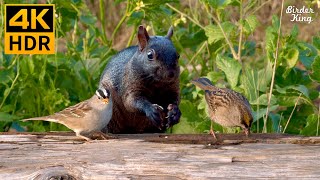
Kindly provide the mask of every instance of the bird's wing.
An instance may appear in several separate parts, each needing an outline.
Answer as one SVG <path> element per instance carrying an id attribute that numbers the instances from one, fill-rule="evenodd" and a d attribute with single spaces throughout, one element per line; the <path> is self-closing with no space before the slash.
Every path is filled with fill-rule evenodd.
<path id="1" fill-rule="evenodd" d="M 228 96 L 228 93 L 225 91 L 221 89 L 217 89 L 219 90 L 213 91 L 206 90 L 205 93 L 205 98 L 208 105 L 210 109 L 214 111 L 219 107 L 224 107 L 228 106 L 229 102 L 228 100 L 227 102 L 226 96 Z"/>
<path id="2" fill-rule="evenodd" d="M 243 102 L 248 109 L 251 110 L 251 106 L 249 102 L 246 97 L 245 98 L 242 94 L 235 91 L 233 91 L 234 95 L 242 102 Z"/>
<path id="3" fill-rule="evenodd" d="M 87 99 L 86 101 L 81 102 L 73 106 L 67 108 L 61 111 L 56 113 L 53 115 L 51 116 L 62 116 L 66 118 L 81 118 L 85 116 L 88 112 L 92 110 L 92 108 L 89 103 Z"/>

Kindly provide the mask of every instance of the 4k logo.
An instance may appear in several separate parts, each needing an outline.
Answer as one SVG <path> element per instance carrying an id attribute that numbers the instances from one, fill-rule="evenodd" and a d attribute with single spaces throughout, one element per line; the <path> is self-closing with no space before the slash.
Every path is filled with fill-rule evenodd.
<path id="1" fill-rule="evenodd" d="M 54 20 L 54 5 L 44 4 L 5 4 L 5 54 L 54 54 L 55 41 Z"/>

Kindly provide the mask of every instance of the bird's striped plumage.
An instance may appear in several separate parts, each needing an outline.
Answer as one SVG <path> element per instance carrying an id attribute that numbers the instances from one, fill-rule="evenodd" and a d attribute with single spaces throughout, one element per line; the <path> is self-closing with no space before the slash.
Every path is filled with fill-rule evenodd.
<path id="1" fill-rule="evenodd" d="M 241 94 L 230 89 L 224 88 L 220 88 L 213 86 L 209 79 L 205 78 L 199 78 L 191 82 L 205 91 L 205 97 L 209 110 L 209 114 L 211 119 L 217 123 L 223 126 L 232 127 L 237 126 L 241 127 L 245 130 L 246 134 L 249 134 L 251 125 L 253 120 L 252 112 L 251 111 L 251 107 L 247 99 Z"/>

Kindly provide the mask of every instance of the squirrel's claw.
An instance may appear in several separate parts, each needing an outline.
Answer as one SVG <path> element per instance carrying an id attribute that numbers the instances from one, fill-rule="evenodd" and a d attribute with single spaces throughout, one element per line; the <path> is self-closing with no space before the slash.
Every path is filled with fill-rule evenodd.
<path id="1" fill-rule="evenodd" d="M 169 104 L 167 108 L 168 109 L 167 118 L 166 116 L 167 120 L 168 118 L 166 126 L 167 128 L 171 127 L 179 122 L 181 116 L 181 112 L 178 106 L 174 104 Z"/>
<path id="2" fill-rule="evenodd" d="M 158 108 L 158 109 L 163 111 L 165 109 L 163 107 L 157 104 L 153 104 L 154 107 Z"/>
<path id="3" fill-rule="evenodd" d="M 163 125 L 162 122 L 161 114 L 159 110 L 161 110 L 162 107 L 156 104 L 152 104 L 154 105 L 150 107 L 146 113 L 146 115 L 148 118 L 154 125 L 155 126 L 160 130 L 162 130 Z"/>

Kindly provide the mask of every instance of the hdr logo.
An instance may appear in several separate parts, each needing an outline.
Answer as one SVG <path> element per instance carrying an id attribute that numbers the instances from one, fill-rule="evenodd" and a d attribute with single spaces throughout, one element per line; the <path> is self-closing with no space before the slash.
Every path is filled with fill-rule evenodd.
<path id="1" fill-rule="evenodd" d="M 54 54 L 55 41 L 54 20 L 54 5 L 44 4 L 6 4 L 5 7 L 5 54 Z"/>

